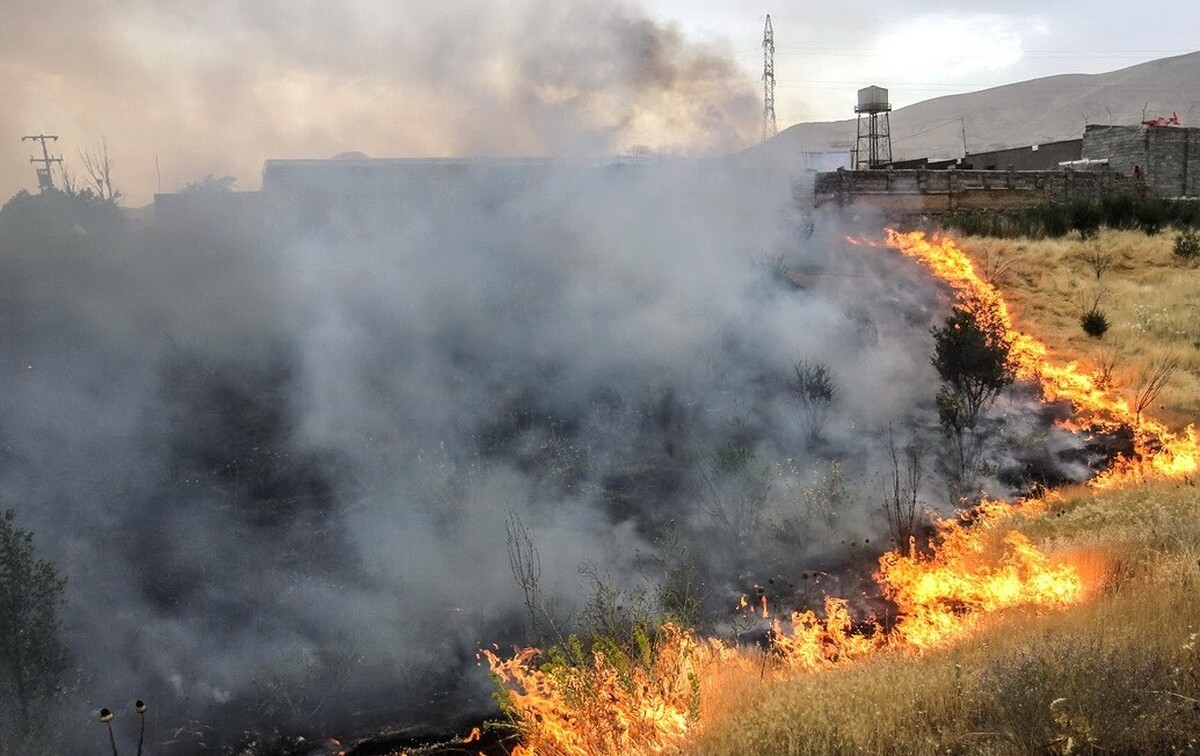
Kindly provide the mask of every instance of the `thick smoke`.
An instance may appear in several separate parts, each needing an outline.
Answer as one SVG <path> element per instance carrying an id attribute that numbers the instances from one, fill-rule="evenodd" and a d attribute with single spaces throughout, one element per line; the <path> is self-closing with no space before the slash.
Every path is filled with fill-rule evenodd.
<path id="1" fill-rule="evenodd" d="M 310 0 L 242 0 L 220 3 L 141 2 L 130 0 L 106 4 L 6 2 L 6 22 L 0 30 L 0 177 L 0 195 L 8 196 L 34 179 L 20 135 L 47 132 L 63 136 L 57 147 L 79 171 L 77 154 L 105 135 L 118 182 L 134 204 L 144 204 L 157 182 L 167 192 L 208 174 L 238 176 L 243 187 L 253 187 L 263 156 L 310 157 L 360 150 L 372 155 L 610 155 L 644 145 L 662 151 L 691 154 L 738 149 L 757 136 L 759 107 L 754 76 L 741 71 L 725 47 L 687 40 L 675 26 L 654 20 L 637 4 L 620 0 L 552 2 L 529 0 L 492 4 L 457 0 L 420 6 L 367 0 L 333 3 Z"/>
<path id="2" fill-rule="evenodd" d="M 258 196 L 202 196 L 138 229 L 113 210 L 51 196 L 14 198 L 0 215 L 4 391 L 0 400 L 0 495 L 69 577 L 70 636 L 82 676 L 63 722 L 87 718 L 90 708 L 141 697 L 155 702 L 157 737 L 186 752 L 201 738 L 230 742 L 240 729 L 362 730 L 384 723 L 443 728 L 487 708 L 487 680 L 473 660 L 478 647 L 530 641 L 520 591 L 510 572 L 505 522 L 523 521 L 541 554 L 542 588 L 557 613 L 578 616 L 588 597 L 581 565 L 619 589 L 644 587 L 662 561 L 685 558 L 705 596 L 701 622 L 720 627 L 739 593 L 772 575 L 833 568 L 855 558 L 852 541 L 884 537 L 877 487 L 889 428 L 904 442 L 935 425 L 929 331 L 945 302 L 913 267 L 807 226 L 782 184 L 761 168 L 718 163 L 600 167 L 475 165 L 397 169 L 392 194 L 364 196 L 349 169 L 317 208 L 281 185 Z M 799 359 L 828 366 L 838 391 L 827 421 L 816 430 L 788 387 Z"/>

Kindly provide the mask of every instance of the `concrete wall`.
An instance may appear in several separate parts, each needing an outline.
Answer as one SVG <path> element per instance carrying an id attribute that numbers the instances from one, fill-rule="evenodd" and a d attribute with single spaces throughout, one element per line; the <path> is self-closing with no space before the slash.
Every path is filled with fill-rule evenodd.
<path id="1" fill-rule="evenodd" d="M 1031 146 L 986 152 L 968 153 L 963 161 L 962 167 L 966 169 L 985 170 L 1055 170 L 1060 162 L 1072 161 L 1081 159 L 1082 139 L 1043 143 L 1035 147 Z"/>
<path id="2" fill-rule="evenodd" d="M 918 169 L 906 170 L 841 171 L 818 174 L 814 183 L 814 205 L 819 206 L 831 203 L 842 205 L 868 204 L 890 212 L 937 213 L 969 208 L 1004 209 L 1085 198 L 1090 199 L 1137 192 L 1137 186 L 1132 178 L 1112 171 L 1002 171 L 956 170 L 939 171 Z"/>
<path id="3" fill-rule="evenodd" d="M 1092 125 L 1087 127 L 1083 139 L 1083 158 L 1108 158 L 1111 170 L 1131 176 L 1136 165 L 1143 173 L 1146 187 L 1152 194 L 1162 197 L 1200 196 L 1200 129 L 1163 126 L 1112 126 Z"/>

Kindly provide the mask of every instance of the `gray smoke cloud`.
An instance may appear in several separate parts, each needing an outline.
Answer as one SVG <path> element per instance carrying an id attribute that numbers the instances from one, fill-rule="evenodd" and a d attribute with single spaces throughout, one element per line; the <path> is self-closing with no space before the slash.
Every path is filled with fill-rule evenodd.
<path id="1" fill-rule="evenodd" d="M 49 3 L 6 3 L 6 23 L 0 31 L 0 177 L 0 196 L 33 183 L 29 144 L 18 141 L 20 135 L 47 132 L 63 136 L 56 147 L 80 173 L 79 151 L 94 149 L 98 138 L 106 136 L 117 182 L 133 204 L 144 204 L 160 181 L 166 192 L 209 174 L 237 176 L 242 187 L 254 188 L 263 157 L 325 157 L 354 149 L 373 155 L 609 155 L 643 145 L 662 151 L 691 154 L 735 151 L 757 137 L 759 106 L 755 78 L 739 69 L 725 46 L 686 39 L 675 25 L 657 21 L 633 1 L 553 2 L 534 0 L 495 4 L 459 1 L 420 5 L 386 2 L 250 1 L 202 4 L 129 0 L 99 5 L 56 0 Z"/>
<path id="2" fill-rule="evenodd" d="M 299 185 L 280 183 L 261 195 L 203 197 L 140 228 L 110 209 L 70 207 L 52 196 L 15 198 L 0 214 L 4 382 L 0 403 L 0 496 L 70 579 L 68 616 L 82 683 L 63 713 L 65 724 L 91 715 L 88 709 L 139 697 L 155 702 L 157 738 L 186 753 L 202 738 L 230 743 L 243 728 L 358 732 L 385 723 L 444 728 L 487 709 L 487 679 L 473 659 L 479 647 L 530 641 L 520 590 L 510 573 L 505 524 L 513 513 L 527 526 L 542 558 L 542 590 L 560 614 L 578 616 L 589 596 L 581 565 L 622 588 L 643 588 L 668 537 L 677 536 L 706 591 L 702 622 L 719 628 L 740 593 L 769 576 L 869 561 L 846 543 L 887 537 L 877 508 L 884 439 L 891 427 L 903 441 L 935 429 L 929 330 L 944 311 L 945 299 L 915 267 L 883 252 L 847 247 L 837 224 L 805 225 L 786 179 L 760 166 L 726 162 L 667 163 L 650 166 L 516 166 L 484 163 L 398 168 L 387 186 L 364 193 L 352 165 L 325 181 L 326 199 L 314 205 Z M 838 398 L 815 438 L 788 385 L 799 358 L 828 365 Z M 63 724 L 78 749 L 95 745 L 90 734 Z M 945 495 L 932 474 L 928 502 Z"/>

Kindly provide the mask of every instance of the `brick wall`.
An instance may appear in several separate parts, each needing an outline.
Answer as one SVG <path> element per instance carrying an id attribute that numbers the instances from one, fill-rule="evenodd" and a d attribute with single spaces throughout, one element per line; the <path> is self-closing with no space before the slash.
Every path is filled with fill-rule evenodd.
<path id="1" fill-rule="evenodd" d="M 1007 208 L 1133 193 L 1138 189 L 1130 177 L 1113 171 L 1015 171 L 888 169 L 884 170 L 842 171 L 816 174 L 813 186 L 814 204 L 818 206 L 828 203 L 843 205 L 859 203 L 914 208 L 924 212 L 942 212 L 967 207 L 990 208 Z"/>
<path id="2" fill-rule="evenodd" d="M 1093 159 L 1108 159 L 1110 170 L 1130 176 L 1135 166 L 1140 167 L 1144 174 L 1146 185 L 1151 193 L 1161 197 L 1200 196 L 1200 129 L 1173 127 L 1129 126 L 1094 126 L 1087 126 L 1083 139 L 1082 157 Z"/>

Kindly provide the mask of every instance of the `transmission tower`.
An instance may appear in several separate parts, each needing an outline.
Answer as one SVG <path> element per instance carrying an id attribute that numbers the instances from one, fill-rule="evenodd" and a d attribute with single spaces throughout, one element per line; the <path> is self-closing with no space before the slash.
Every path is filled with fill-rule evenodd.
<path id="1" fill-rule="evenodd" d="M 22 136 L 21 141 L 40 141 L 43 152 L 43 158 L 30 157 L 30 162 L 34 164 L 41 163 L 42 167 L 35 168 L 40 191 L 53 190 L 52 165 L 56 163 L 62 163 L 62 156 L 51 157 L 46 146 L 47 140 L 58 141 L 58 135 L 37 134 Z"/>
<path id="2" fill-rule="evenodd" d="M 762 137 L 763 141 L 778 134 L 775 110 L 774 39 L 770 15 L 768 14 L 766 18 L 763 41 L 764 65 L 763 77 L 764 95 Z"/>

